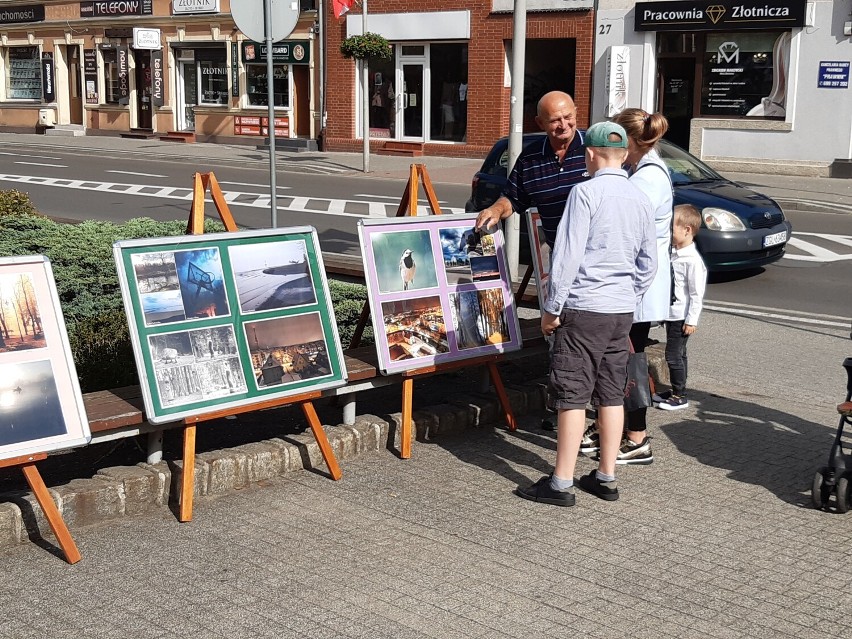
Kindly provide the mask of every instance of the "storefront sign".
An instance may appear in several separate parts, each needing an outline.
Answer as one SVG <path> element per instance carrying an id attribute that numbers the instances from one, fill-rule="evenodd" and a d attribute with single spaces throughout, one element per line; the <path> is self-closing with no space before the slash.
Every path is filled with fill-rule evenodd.
<path id="1" fill-rule="evenodd" d="M 92 0 L 86 1 L 80 3 L 80 18 L 120 16 L 145 15 L 153 15 L 153 0 Z"/>
<path id="2" fill-rule="evenodd" d="M 161 48 L 161 34 L 160 29 L 152 28 L 147 28 L 133 27 L 133 49 L 158 50 Z"/>
<path id="3" fill-rule="evenodd" d="M 117 62 L 118 90 L 118 103 L 124 105 L 129 104 L 129 97 L 130 93 L 129 86 L 129 49 L 125 46 L 120 46 L 116 48 Z"/>
<path id="4" fill-rule="evenodd" d="M 152 92 L 152 103 L 154 107 L 161 107 L 165 104 L 164 94 L 165 82 L 164 73 L 163 56 L 161 50 L 153 50 L 151 54 L 152 84 L 151 90 Z"/>
<path id="5" fill-rule="evenodd" d="M 86 101 L 87 104 L 99 104 L 97 62 L 97 52 L 91 48 L 83 51 L 85 91 Z"/>
<path id="6" fill-rule="evenodd" d="M 15 6 L 0 8 L 0 24 L 23 23 L 41 21 L 45 21 L 45 10 L 43 4 L 35 5 Z"/>
<path id="7" fill-rule="evenodd" d="M 252 116 L 234 116 L 234 130 L 236 135 L 243 135 L 264 136 L 268 136 L 268 117 Z M 275 133 L 276 137 L 289 137 L 289 120 L 286 118 L 274 118 Z"/>
<path id="8" fill-rule="evenodd" d="M 56 101 L 54 78 L 54 67 L 53 54 L 49 52 L 45 52 L 42 56 L 42 84 L 43 102 L 50 103 Z"/>
<path id="9" fill-rule="evenodd" d="M 640 2 L 635 4 L 635 31 L 728 31 L 746 29 L 787 29 L 804 26 L 807 0 L 730 0 L 688 1 Z"/>
<path id="10" fill-rule="evenodd" d="M 834 62 L 826 61 L 821 61 L 819 64 L 818 88 L 839 88 L 844 89 L 849 88 L 850 65 L 850 61 L 838 61 Z"/>
<path id="11" fill-rule="evenodd" d="M 309 64 L 309 41 L 296 41 L 294 40 L 273 44 L 272 51 L 273 63 L 300 64 Z M 247 63 L 257 63 L 264 62 L 266 58 L 267 45 L 263 43 L 251 42 L 243 42 L 243 61 Z"/>
<path id="12" fill-rule="evenodd" d="M 236 42 L 232 42 L 231 45 L 231 97 L 239 97 L 240 94 L 239 89 L 239 75 L 238 52 L 238 46 Z"/>
<path id="13" fill-rule="evenodd" d="M 220 11 L 220 0 L 173 0 L 172 5 L 172 13 L 176 15 L 205 13 L 216 13 Z"/>
<path id="14" fill-rule="evenodd" d="M 629 46 L 611 46 L 608 53 L 606 69 L 606 90 L 608 98 L 607 117 L 615 116 L 627 107 L 629 68 L 630 61 Z"/>

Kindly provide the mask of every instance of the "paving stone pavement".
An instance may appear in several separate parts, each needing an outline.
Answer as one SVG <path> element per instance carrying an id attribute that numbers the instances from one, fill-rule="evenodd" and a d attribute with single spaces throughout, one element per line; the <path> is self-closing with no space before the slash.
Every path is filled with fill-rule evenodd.
<path id="1" fill-rule="evenodd" d="M 549 471 L 555 455 L 553 436 L 538 429 L 539 414 L 524 417 L 516 434 L 488 427 L 414 446 L 412 460 L 400 460 L 386 450 L 347 461 L 340 483 L 304 470 L 220 497 L 198 500 L 193 522 L 179 525 L 168 509 L 74 532 L 84 559 L 73 567 L 33 543 L 0 554 L 0 636 L 13 638 L 222 637 L 519 638 L 547 637 L 720 638 L 851 636 L 852 591 L 848 569 L 852 536 L 850 519 L 810 509 L 806 483 L 827 452 L 833 428 L 815 426 L 813 408 L 792 401 L 737 398 L 734 389 L 717 388 L 692 395 L 690 409 L 678 413 L 650 412 L 656 462 L 647 467 L 619 467 L 622 500 L 609 503 L 579 492 L 577 507 L 563 509 L 522 501 L 511 491 Z M 582 458 L 577 474 L 593 467 L 593 461 Z M 831 407 L 817 415 L 830 425 Z M 764 442 L 772 429 L 781 436 Z"/>

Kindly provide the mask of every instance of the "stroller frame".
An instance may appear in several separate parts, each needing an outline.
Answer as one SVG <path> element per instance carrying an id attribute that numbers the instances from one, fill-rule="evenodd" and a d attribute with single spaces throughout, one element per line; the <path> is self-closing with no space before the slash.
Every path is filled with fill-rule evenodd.
<path id="1" fill-rule="evenodd" d="M 812 488 L 812 502 L 815 508 L 820 509 L 834 508 L 838 513 L 847 513 L 852 505 L 852 494 L 849 489 L 852 482 L 852 450 L 848 444 L 844 447 L 844 436 L 852 438 L 852 388 L 852 357 L 847 357 L 843 363 L 847 376 L 847 391 L 845 401 L 836 407 L 840 417 L 836 435 L 829 454 L 828 464 L 817 471 L 813 479 Z M 832 495 L 834 500 L 832 505 Z"/>

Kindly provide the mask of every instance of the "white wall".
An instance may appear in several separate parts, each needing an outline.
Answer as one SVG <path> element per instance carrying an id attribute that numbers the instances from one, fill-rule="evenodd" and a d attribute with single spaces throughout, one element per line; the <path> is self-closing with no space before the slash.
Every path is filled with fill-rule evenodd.
<path id="1" fill-rule="evenodd" d="M 794 85 L 788 89 L 788 106 L 787 121 L 792 127 L 792 131 L 745 131 L 704 129 L 701 155 L 708 156 L 742 158 L 758 158 L 829 163 L 836 159 L 849 159 L 852 145 L 852 89 L 826 89 L 817 87 L 819 61 L 852 61 L 852 37 L 843 35 L 843 23 L 849 19 L 850 3 L 818 0 L 814 3 L 815 15 L 813 26 L 794 30 L 794 40 L 791 49 L 791 67 Z"/>
<path id="2" fill-rule="evenodd" d="M 758 130 L 759 121 L 748 121 L 748 129 L 726 128 L 705 128 L 702 133 L 700 152 L 702 156 L 736 159 L 754 158 L 826 163 L 852 157 L 852 89 L 817 89 L 819 61 L 852 61 L 852 37 L 843 35 L 843 23 L 850 19 L 852 0 L 815 0 L 813 26 L 793 30 L 793 42 L 791 46 L 791 74 L 788 90 L 786 127 L 773 126 L 787 130 Z M 607 101 L 605 90 L 607 48 L 612 45 L 629 45 L 631 49 L 630 79 L 628 105 L 651 110 L 656 104 L 655 32 L 634 32 L 635 2 L 630 0 L 600 0 L 595 24 L 595 59 L 592 102 L 592 122 L 604 119 Z"/>

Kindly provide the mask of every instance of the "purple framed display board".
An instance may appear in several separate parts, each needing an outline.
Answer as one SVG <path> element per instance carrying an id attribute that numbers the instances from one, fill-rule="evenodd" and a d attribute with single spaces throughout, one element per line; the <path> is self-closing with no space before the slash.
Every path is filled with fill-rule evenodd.
<path id="1" fill-rule="evenodd" d="M 414 370 L 448 362 L 519 350 L 522 344 L 514 300 L 509 282 L 502 231 L 486 234 L 476 233 L 473 227 L 476 215 L 461 214 L 387 219 L 366 219 L 359 221 L 359 234 L 380 370 L 385 374 Z"/>
<path id="2" fill-rule="evenodd" d="M 87 444 L 90 440 L 90 432 L 50 263 L 46 256 L 0 257 L 0 460 Z"/>

